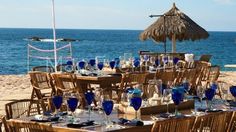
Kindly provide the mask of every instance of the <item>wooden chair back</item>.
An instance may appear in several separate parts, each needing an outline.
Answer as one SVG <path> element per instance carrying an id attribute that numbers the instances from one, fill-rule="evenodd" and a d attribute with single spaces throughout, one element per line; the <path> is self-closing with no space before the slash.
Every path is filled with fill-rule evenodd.
<path id="1" fill-rule="evenodd" d="M 212 56 L 213 55 L 203 54 L 205 55 L 201 55 L 199 61 L 202 61 L 209 62 Z"/>
<path id="2" fill-rule="evenodd" d="M 173 69 L 164 70 L 166 69 L 162 70 L 157 70 L 156 75 L 156 79 L 161 79 L 163 83 L 163 84 L 167 84 L 168 82 L 169 81 L 174 82 L 176 75 L 176 71 L 177 70 Z"/>
<path id="3" fill-rule="evenodd" d="M 9 132 L 7 125 L 6 118 L 6 117 L 2 115 L 0 115 L 0 132 Z"/>
<path id="4" fill-rule="evenodd" d="M 40 114 L 40 111 L 39 102 L 35 100 L 27 99 L 23 99 L 21 100 L 17 100 L 10 102 L 6 104 L 5 105 L 6 119 L 11 119 L 18 118 L 26 116 Z M 32 105 L 29 109 L 29 107 L 32 103 Z"/>
<path id="5" fill-rule="evenodd" d="M 186 118 L 175 118 L 169 119 L 162 121 L 156 121 L 153 126 L 151 132 L 190 132 L 194 123 L 195 119 L 195 117 L 188 117 Z"/>
<path id="6" fill-rule="evenodd" d="M 66 72 L 66 68 L 67 64 L 60 64 L 56 66 L 57 71 Z"/>
<path id="7" fill-rule="evenodd" d="M 57 94 L 61 95 L 64 92 L 75 92 L 77 90 L 76 87 L 75 78 L 73 74 L 69 73 L 55 73 L 53 74 L 52 75 L 52 76 L 54 80 L 55 87 L 57 92 Z"/>
<path id="8" fill-rule="evenodd" d="M 220 66 L 214 65 L 216 66 L 211 66 L 209 70 L 208 81 L 210 82 L 214 81 L 212 82 L 216 82 L 217 81 L 220 74 Z"/>
<path id="9" fill-rule="evenodd" d="M 192 130 L 194 132 L 210 131 L 211 132 L 222 132 L 227 131 L 228 127 L 230 123 L 230 119 L 231 119 L 230 117 L 232 116 L 232 112 L 216 112 L 218 113 L 213 113 L 197 117 L 195 124 Z"/>
<path id="10" fill-rule="evenodd" d="M 48 90 L 50 90 L 52 95 L 55 91 L 52 79 L 49 73 L 37 71 L 34 72 L 29 72 L 31 84 L 33 88 L 34 92 L 35 90 L 36 96 L 39 98 L 37 99 L 42 99 L 44 95 L 43 91 L 47 91 L 48 94 Z"/>
<path id="11" fill-rule="evenodd" d="M 8 120 L 7 123 L 7 125 L 10 131 L 13 132 L 23 132 L 21 131 L 26 132 L 53 132 L 53 129 L 51 124 L 43 123 L 32 122 L 26 121 L 10 120 Z"/>
<path id="12" fill-rule="evenodd" d="M 54 68 L 51 66 L 35 66 L 37 67 L 33 67 L 32 70 L 33 71 L 37 71 L 46 72 L 50 73 L 55 72 Z"/>
<path id="13" fill-rule="evenodd" d="M 35 72 L 29 72 L 31 84 L 33 88 L 31 96 L 31 100 L 35 100 L 35 99 L 39 100 L 40 103 L 43 110 L 44 111 L 46 111 L 48 105 L 50 107 L 48 99 L 52 96 L 51 95 L 55 94 L 56 91 L 54 85 L 53 86 L 53 81 L 49 73 L 37 71 L 33 71 Z"/>
<path id="14" fill-rule="evenodd" d="M 234 111 L 231 117 L 229 115 L 228 118 L 230 118 L 230 123 L 228 127 L 227 132 L 235 132 L 236 130 L 236 112 Z"/>

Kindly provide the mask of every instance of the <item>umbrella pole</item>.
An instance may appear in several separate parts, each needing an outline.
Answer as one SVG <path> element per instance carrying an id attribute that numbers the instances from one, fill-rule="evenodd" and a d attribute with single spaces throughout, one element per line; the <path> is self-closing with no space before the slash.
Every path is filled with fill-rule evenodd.
<path id="1" fill-rule="evenodd" d="M 56 33 L 55 18 L 55 11 L 54 4 L 54 0 L 52 0 L 52 10 L 53 24 L 52 22 L 53 26 L 53 31 L 54 45 L 54 62 L 55 66 L 54 64 L 55 70 L 56 73 L 57 71 L 57 67 L 56 69 L 57 65 L 57 54 L 56 39 Z"/>
<path id="2" fill-rule="evenodd" d="M 174 33 L 172 36 L 172 53 L 176 53 L 176 35 Z"/>

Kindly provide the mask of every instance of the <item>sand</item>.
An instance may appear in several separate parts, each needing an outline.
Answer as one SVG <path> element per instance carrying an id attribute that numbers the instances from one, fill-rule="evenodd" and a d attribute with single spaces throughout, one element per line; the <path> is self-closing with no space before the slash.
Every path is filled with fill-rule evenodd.
<path id="1" fill-rule="evenodd" d="M 8 102 L 13 99 L 23 99 L 30 98 L 31 93 L 32 89 L 30 82 L 29 76 L 27 75 L 0 75 L 0 114 L 5 114 L 4 105 Z M 221 74 L 219 80 L 227 82 L 228 85 L 236 85 L 236 72 L 221 72 Z"/>

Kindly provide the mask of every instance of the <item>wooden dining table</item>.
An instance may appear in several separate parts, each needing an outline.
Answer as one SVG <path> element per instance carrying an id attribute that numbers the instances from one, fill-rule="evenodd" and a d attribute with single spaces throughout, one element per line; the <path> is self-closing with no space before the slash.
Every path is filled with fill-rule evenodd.
<path id="1" fill-rule="evenodd" d="M 85 132 L 92 131 L 90 132 L 101 131 L 105 131 L 120 132 L 118 131 L 127 132 L 133 131 L 144 132 L 150 132 L 152 128 L 154 122 L 159 121 L 164 121 L 167 119 L 172 119 L 170 118 L 166 118 L 160 117 L 160 115 L 156 113 L 150 112 L 150 114 L 148 115 L 141 115 L 141 113 L 138 114 L 139 119 L 145 124 L 143 126 L 139 126 L 127 125 L 119 124 L 118 121 L 120 118 L 124 118 L 130 120 L 134 119 L 136 115 L 132 114 L 128 114 L 120 113 L 117 108 L 120 105 L 117 105 L 109 116 L 110 121 L 113 122 L 112 126 L 108 127 L 103 123 L 106 119 L 106 117 L 103 112 L 99 111 L 92 111 L 91 116 L 91 120 L 93 120 L 95 124 L 96 125 L 82 127 L 80 128 L 70 128 L 66 126 L 69 122 L 69 117 L 67 116 L 62 116 L 59 120 L 58 122 L 47 122 L 52 124 L 53 130 L 59 132 L 82 132 L 87 131 Z M 77 109 L 75 113 L 75 116 L 79 123 L 88 121 L 89 117 L 88 112 L 87 110 Z M 201 112 L 197 114 L 192 113 L 192 109 L 188 109 L 186 110 L 181 110 L 180 112 L 187 117 L 192 116 L 197 116 L 195 117 L 202 116 L 203 116 L 210 113 L 206 112 Z M 218 101 L 217 100 L 218 104 L 215 104 L 215 108 L 226 111 L 235 111 L 235 107 L 230 107 L 226 108 L 222 103 L 222 101 Z M 23 117 L 15 119 L 10 119 L 12 120 L 25 121 L 29 121 L 33 119 L 34 119 L 34 115 L 29 117 Z M 195 101 L 195 108 L 197 108 L 201 107 L 201 103 L 197 101 Z M 204 104 L 204 108 L 205 106 L 206 101 Z M 180 117 L 183 118 L 185 117 Z"/>

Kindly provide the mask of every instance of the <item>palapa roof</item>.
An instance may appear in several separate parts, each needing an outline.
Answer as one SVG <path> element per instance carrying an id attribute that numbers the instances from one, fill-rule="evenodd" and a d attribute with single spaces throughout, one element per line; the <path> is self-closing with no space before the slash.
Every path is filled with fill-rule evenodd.
<path id="1" fill-rule="evenodd" d="M 174 34 L 175 34 L 177 40 L 181 41 L 184 40 L 190 40 L 194 41 L 195 40 L 204 39 L 208 38 L 209 35 L 207 31 L 201 27 L 190 18 L 179 10 L 175 5 L 175 3 L 174 2 L 172 9 L 171 9 L 163 15 L 155 22 L 151 25 L 145 30 L 140 34 L 140 40 L 145 40 L 150 38 L 156 41 L 157 42 L 165 42 L 166 38 L 167 38 L 171 39 Z M 165 20 L 165 29 L 164 26 L 164 18 Z M 165 15 L 165 19 L 164 17 Z"/>

